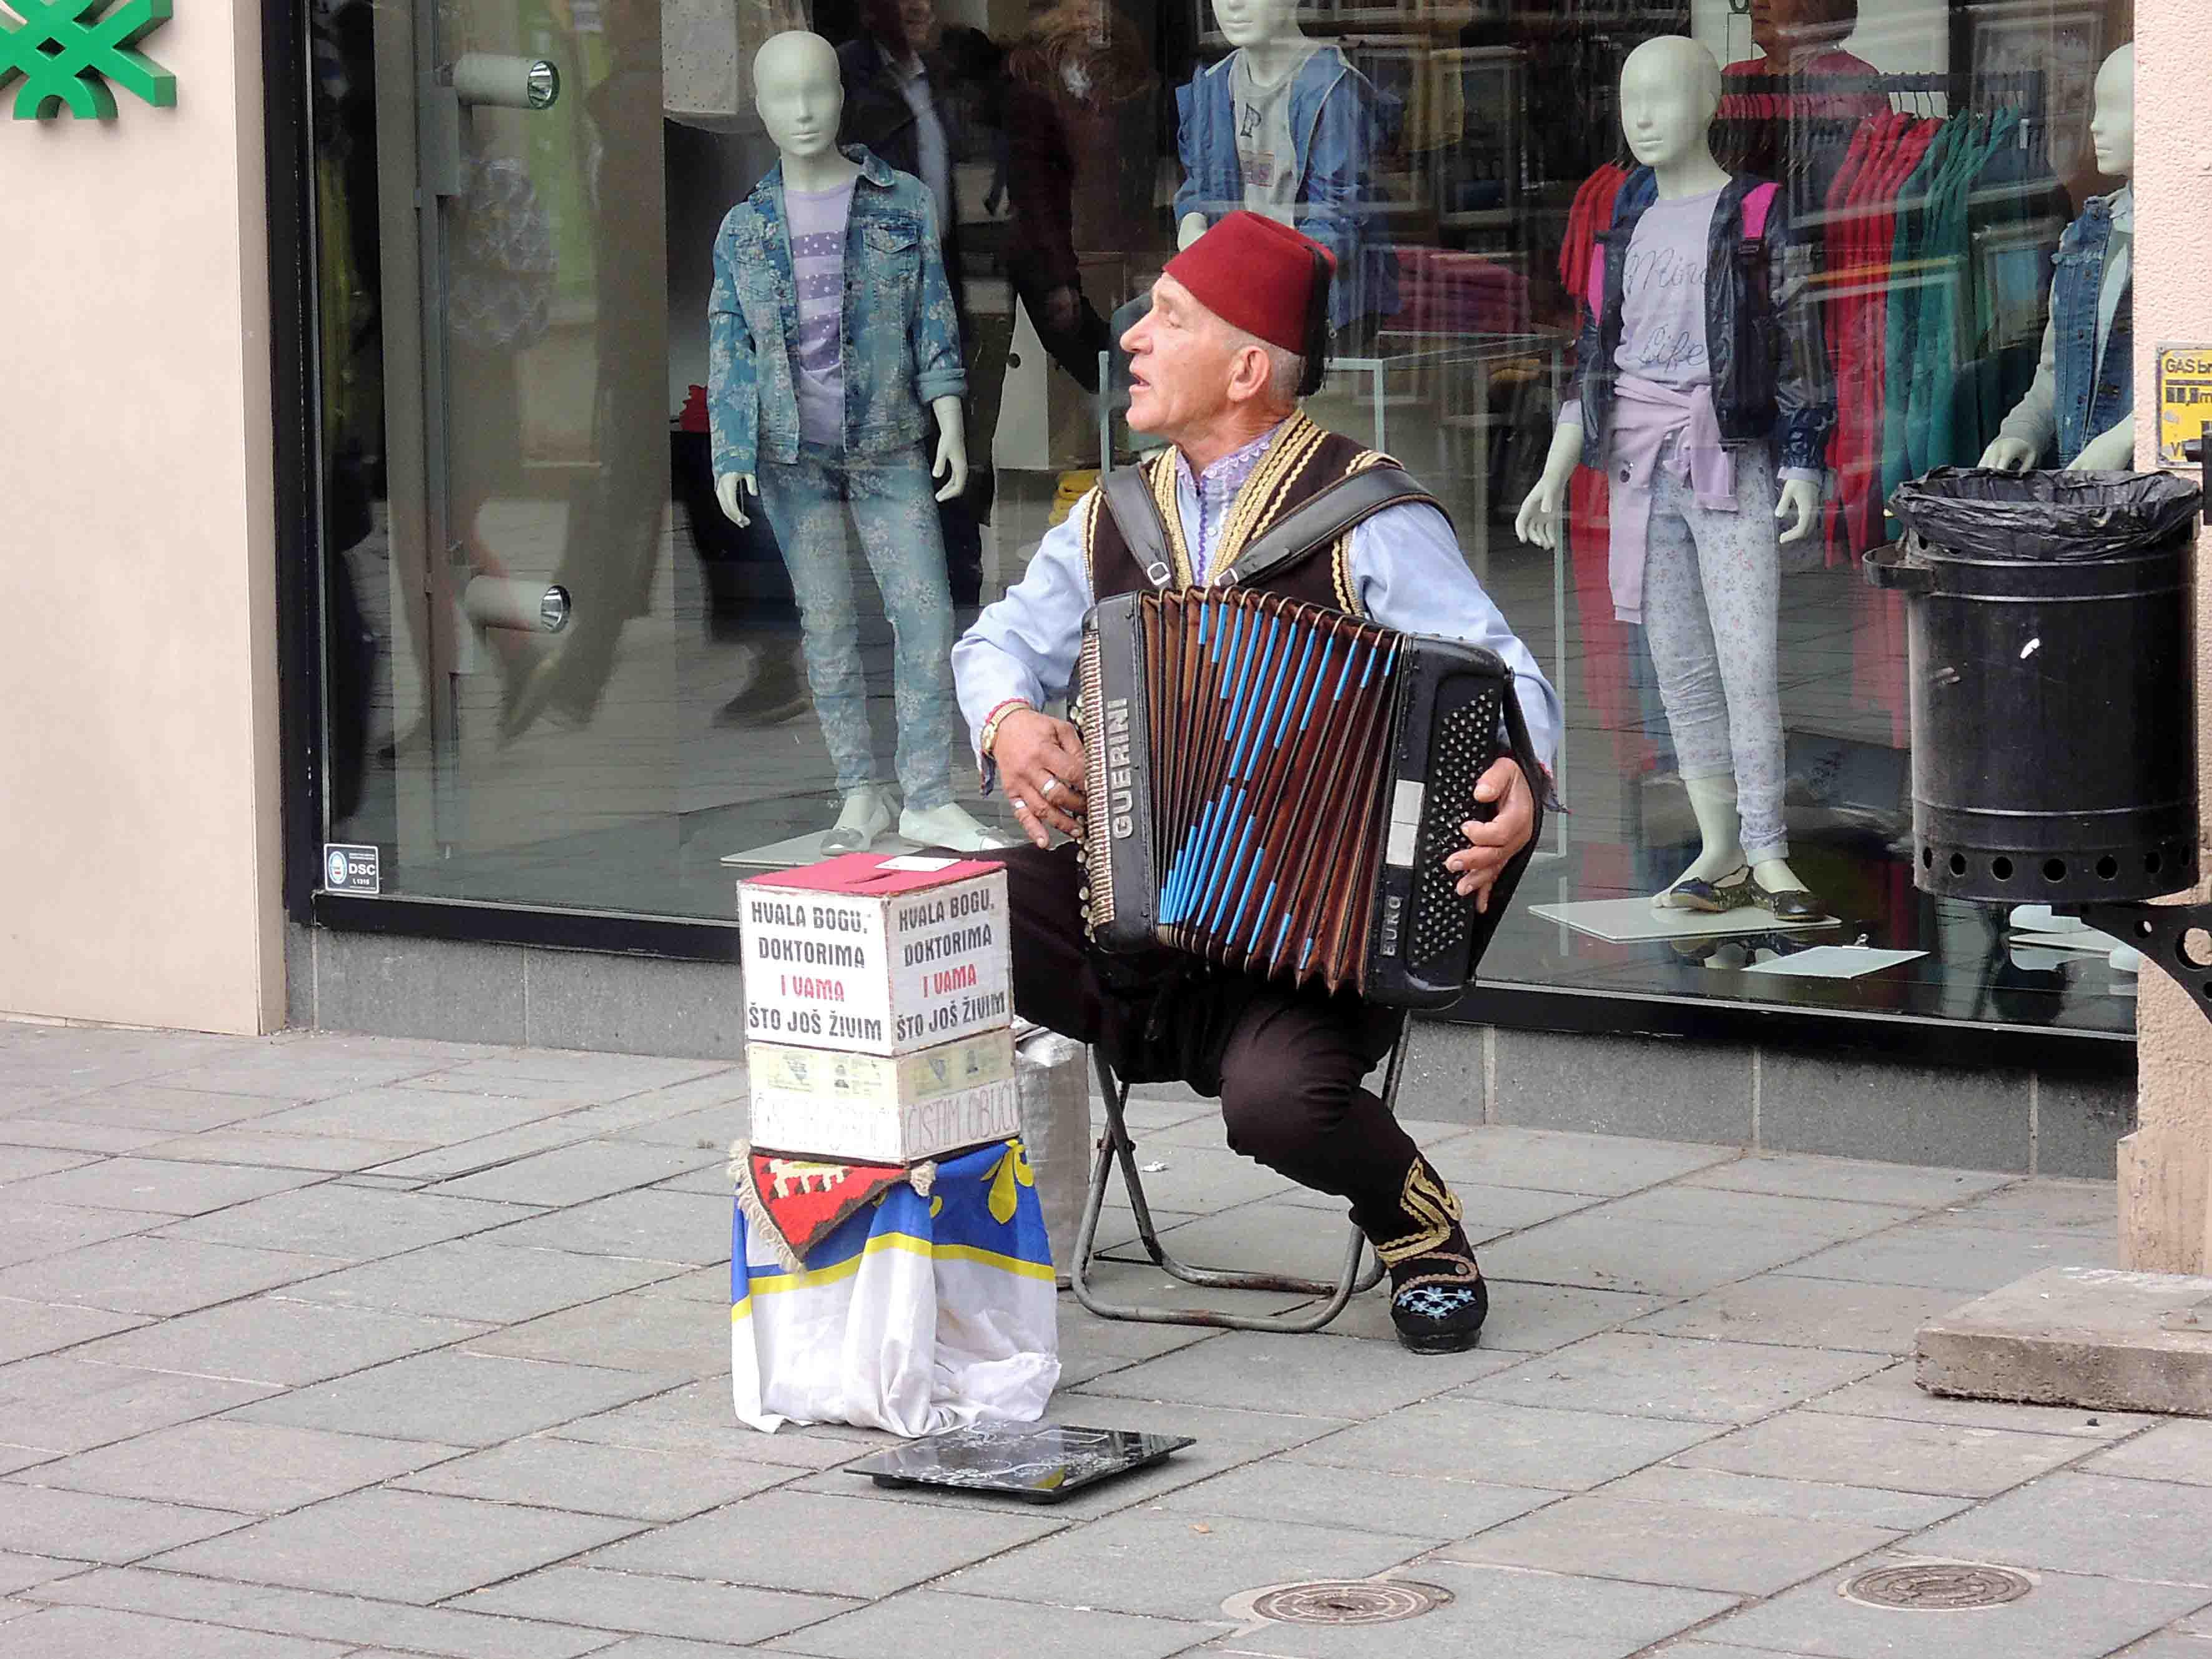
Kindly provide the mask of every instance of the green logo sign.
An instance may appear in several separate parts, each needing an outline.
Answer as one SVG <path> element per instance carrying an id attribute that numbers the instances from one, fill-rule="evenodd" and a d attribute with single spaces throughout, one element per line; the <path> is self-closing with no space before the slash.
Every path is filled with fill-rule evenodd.
<path id="1" fill-rule="evenodd" d="M 14 89 L 14 117 L 20 120 L 49 118 L 65 107 L 77 118 L 114 118 L 118 106 L 109 82 L 119 85 L 152 106 L 173 107 L 176 97 L 174 76 L 132 47 L 172 15 L 172 0 L 121 0 L 103 9 L 100 0 L 0 0 L 0 97 Z M 7 21 L 10 11 L 23 20 L 19 27 Z"/>

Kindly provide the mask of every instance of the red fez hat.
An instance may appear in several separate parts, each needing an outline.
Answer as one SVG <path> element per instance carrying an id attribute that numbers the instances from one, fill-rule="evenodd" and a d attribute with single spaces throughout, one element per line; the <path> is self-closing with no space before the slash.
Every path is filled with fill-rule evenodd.
<path id="1" fill-rule="evenodd" d="M 1295 229 L 1261 215 L 1242 209 L 1227 216 L 1164 265 L 1164 273 L 1176 279 L 1201 304 L 1230 324 L 1285 350 L 1303 354 L 1311 351 L 1315 314 L 1325 311 L 1328 286 L 1336 262 L 1328 249 Z"/>

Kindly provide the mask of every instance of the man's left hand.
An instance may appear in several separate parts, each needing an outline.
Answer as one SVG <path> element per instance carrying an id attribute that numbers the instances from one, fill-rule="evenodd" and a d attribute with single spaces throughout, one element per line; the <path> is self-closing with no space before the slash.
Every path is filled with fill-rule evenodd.
<path id="1" fill-rule="evenodd" d="M 1532 838 L 1534 819 L 1534 799 L 1528 781 L 1515 760 L 1502 757 L 1488 769 L 1476 784 L 1474 793 L 1477 802 L 1496 805 L 1497 811 L 1487 821 L 1468 818 L 1462 827 L 1469 846 L 1446 857 L 1445 866 L 1459 878 L 1455 890 L 1462 896 L 1476 896 L 1478 913 L 1486 913 L 1492 887 L 1508 863 Z"/>

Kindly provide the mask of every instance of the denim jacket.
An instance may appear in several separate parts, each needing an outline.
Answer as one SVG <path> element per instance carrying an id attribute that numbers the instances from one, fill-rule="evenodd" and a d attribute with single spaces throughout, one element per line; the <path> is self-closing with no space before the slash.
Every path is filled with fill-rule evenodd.
<path id="1" fill-rule="evenodd" d="M 861 146 L 843 152 L 860 165 L 847 229 L 841 358 L 844 386 L 843 449 L 848 456 L 882 456 L 919 443 L 926 434 L 925 408 L 939 397 L 964 396 L 967 388 L 954 307 L 927 188 L 915 177 L 894 171 Z M 714 246 L 714 280 L 709 306 L 709 406 L 714 475 L 756 473 L 763 459 L 789 464 L 799 458 L 800 428 L 790 344 L 798 333 L 798 309 L 780 163 L 725 218 Z"/>
<path id="2" fill-rule="evenodd" d="M 1322 46 L 1309 55 L 1291 83 L 1289 119 L 1301 188 L 1293 211 L 1296 228 L 1328 249 L 1338 263 L 1332 289 L 1331 323 L 1340 328 L 1363 314 L 1389 315 L 1398 308 L 1397 260 L 1372 221 L 1379 207 L 1366 179 L 1385 136 L 1397 125 L 1397 101 L 1379 89 L 1334 46 Z M 1195 211 L 1213 222 L 1244 205 L 1244 188 L 1235 132 L 1232 52 L 1176 90 L 1179 155 L 1186 176 L 1174 199 L 1175 222 Z"/>
<path id="3" fill-rule="evenodd" d="M 2069 465 L 2093 439 L 2118 422 L 2133 407 L 2132 376 L 2131 272 L 2124 282 L 2100 359 L 2097 348 L 2100 301 L 2112 234 L 2112 197 L 2094 197 L 2066 229 L 2055 258 L 2051 297 L 2058 454 L 2060 465 Z"/>
<path id="4" fill-rule="evenodd" d="M 1769 208 L 1763 239 L 1754 245 L 1743 238 L 1743 200 L 1764 180 L 1737 174 L 1719 196 L 1709 234 L 1705 323 L 1713 405 L 1723 444 L 1771 441 L 1776 467 L 1820 475 L 1837 408 L 1832 378 L 1810 291 L 1811 248 L 1790 235 L 1786 193 L 1778 191 Z M 1626 258 L 1636 225 L 1657 197 L 1652 170 L 1640 167 L 1622 184 L 1610 228 L 1600 236 L 1606 252 L 1603 307 L 1597 314 L 1585 302 L 1577 352 L 1576 391 L 1582 406 L 1585 465 L 1603 468 L 1608 452 L 1617 353 L 1622 337 L 1622 299 Z"/>

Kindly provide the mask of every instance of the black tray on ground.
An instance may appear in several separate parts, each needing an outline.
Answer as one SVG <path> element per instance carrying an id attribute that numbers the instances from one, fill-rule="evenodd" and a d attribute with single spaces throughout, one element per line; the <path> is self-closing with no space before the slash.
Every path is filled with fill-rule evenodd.
<path id="1" fill-rule="evenodd" d="M 1190 1437 L 1050 1425 L 1036 1426 L 993 1425 L 953 1430 L 845 1466 L 849 1472 L 870 1476 L 878 1486 L 890 1487 L 940 1486 L 997 1493 L 1040 1505 L 1060 1502 L 1088 1486 L 1148 1466 L 1196 1443 Z"/>

